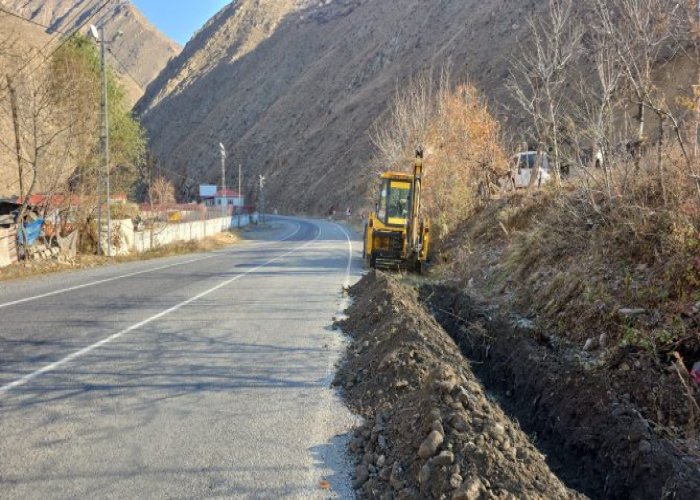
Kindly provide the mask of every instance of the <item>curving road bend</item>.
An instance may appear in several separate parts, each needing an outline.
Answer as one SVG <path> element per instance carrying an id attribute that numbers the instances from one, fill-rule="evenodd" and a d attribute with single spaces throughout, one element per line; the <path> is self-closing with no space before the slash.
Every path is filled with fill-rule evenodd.
<path id="1" fill-rule="evenodd" d="M 343 338 L 329 326 L 343 306 L 342 287 L 358 280 L 361 270 L 357 253 L 359 246 L 342 226 L 327 221 L 275 218 L 270 229 L 253 231 L 250 241 L 218 252 L 119 265 L 0 284 L 0 498 L 347 498 L 352 496 L 349 468 L 344 455 L 345 434 L 354 426 L 354 419 L 328 385 L 343 348 Z M 322 479 L 331 481 L 330 492 L 318 487 Z"/>

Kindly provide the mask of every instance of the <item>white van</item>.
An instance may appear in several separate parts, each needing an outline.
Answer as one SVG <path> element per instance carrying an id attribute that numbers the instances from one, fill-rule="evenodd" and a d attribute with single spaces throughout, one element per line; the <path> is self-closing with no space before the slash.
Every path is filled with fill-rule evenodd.
<path id="1" fill-rule="evenodd" d="M 537 151 L 528 151 L 515 154 L 511 159 L 511 174 L 513 183 L 515 188 L 527 188 L 530 184 L 531 177 L 536 165 L 537 157 Z M 539 173 L 538 178 L 535 184 L 538 187 L 551 180 L 551 175 L 548 156 L 545 152 L 543 160 Z"/>

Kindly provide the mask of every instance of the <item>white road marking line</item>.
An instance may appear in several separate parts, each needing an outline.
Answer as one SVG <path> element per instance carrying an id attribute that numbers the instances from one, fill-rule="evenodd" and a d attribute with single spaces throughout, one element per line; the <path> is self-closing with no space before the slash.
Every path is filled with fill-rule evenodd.
<path id="1" fill-rule="evenodd" d="M 217 251 L 203 257 L 143 270 L 112 277 L 54 291 L 9 302 L 0 304 L 0 309 L 45 298 L 70 292 L 135 276 L 155 272 L 161 270 L 202 261 L 210 259 L 231 253 L 226 251 Z M 254 247 L 265 245 L 269 245 L 285 241 L 293 237 L 301 231 L 301 225 L 297 224 L 297 230 L 288 236 L 282 239 L 268 242 L 262 242 L 253 244 Z"/>
<path id="2" fill-rule="evenodd" d="M 347 289 L 350 284 L 350 279 L 352 260 L 353 248 L 352 241 L 350 237 L 348 232 L 340 224 L 334 223 L 344 234 L 347 240 L 348 244 L 348 261 L 346 271 L 346 278 L 344 284 L 344 288 Z"/>
<path id="3" fill-rule="evenodd" d="M 138 329 L 166 316 L 200 299 L 205 297 L 218 290 L 227 286 L 250 273 L 254 272 L 267 266 L 310 245 L 318 240 L 321 233 L 320 228 L 318 228 L 318 233 L 314 239 L 307 242 L 258 266 L 240 274 L 165 310 L 91 345 L 69 355 L 40 369 L 26 375 L 6 385 L 0 387 L 0 396 L 29 382 L 34 379 L 46 373 L 53 371 L 62 366 L 98 348 L 115 340 L 128 333 Z"/>

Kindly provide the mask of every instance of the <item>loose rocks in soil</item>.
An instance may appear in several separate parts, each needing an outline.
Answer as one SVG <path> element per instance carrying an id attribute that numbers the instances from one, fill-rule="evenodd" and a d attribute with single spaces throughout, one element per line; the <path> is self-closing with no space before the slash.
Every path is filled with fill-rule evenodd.
<path id="1" fill-rule="evenodd" d="M 335 383 L 343 388 L 348 404 L 365 418 L 365 424 L 356 431 L 349 447 L 357 459 L 354 486 L 361 498 L 384 499 L 436 498 L 459 499 L 498 499 L 584 498 L 581 494 L 568 489 L 550 470 L 543 457 L 515 422 L 511 421 L 487 396 L 456 345 L 418 303 L 414 292 L 387 275 L 372 272 L 351 290 L 354 302 L 341 326 L 353 339 L 345 364 L 338 373 Z"/>

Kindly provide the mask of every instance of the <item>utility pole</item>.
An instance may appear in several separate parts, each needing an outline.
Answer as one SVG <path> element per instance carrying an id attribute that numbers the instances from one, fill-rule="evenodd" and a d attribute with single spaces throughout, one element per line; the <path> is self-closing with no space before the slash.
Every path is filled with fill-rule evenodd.
<path id="1" fill-rule="evenodd" d="M 110 191 L 109 147 L 108 98 L 108 90 L 106 60 L 106 41 L 104 33 L 104 26 L 101 25 L 99 35 L 101 50 L 101 65 L 102 87 L 102 136 L 103 156 L 106 179 L 105 185 L 107 212 L 106 216 L 107 220 L 107 256 L 111 258 L 111 214 Z M 98 227 L 100 223 L 100 208 L 101 204 L 100 195 L 98 189 L 98 219 Z M 101 244 L 101 226 L 98 230 L 98 254 Z"/>
<path id="2" fill-rule="evenodd" d="M 96 42 L 100 44 L 101 64 L 102 94 L 101 113 L 102 123 L 101 142 L 102 144 L 105 181 L 106 198 L 107 212 L 106 216 L 107 222 L 107 256 L 112 257 L 111 244 L 112 240 L 111 235 L 111 205 L 109 155 L 109 141 L 108 86 L 106 52 L 108 43 L 112 43 L 124 34 L 120 31 L 117 32 L 113 40 L 109 41 L 105 38 L 104 24 L 98 29 L 93 25 L 90 26 L 91 33 Z M 101 208 L 102 202 L 100 188 L 100 175 L 97 175 L 97 234 L 98 232 L 97 244 L 98 254 L 102 253 L 102 248 L 101 239 L 102 235 L 101 216 Z"/>
<path id="3" fill-rule="evenodd" d="M 242 165 L 243 164 L 239 163 L 238 170 L 238 197 L 242 204 L 241 209 L 244 202 L 242 198 L 241 188 L 242 172 Z M 242 213 L 239 210 L 239 214 Z"/>
<path id="4" fill-rule="evenodd" d="M 222 217 L 226 217 L 227 205 L 226 187 L 225 172 L 226 150 L 224 144 L 219 142 L 221 157 L 221 166 L 222 204 Z"/>
<path id="5" fill-rule="evenodd" d="M 265 203 L 264 190 L 265 176 L 260 175 L 259 178 L 260 200 L 260 207 L 261 223 L 265 225 Z"/>

